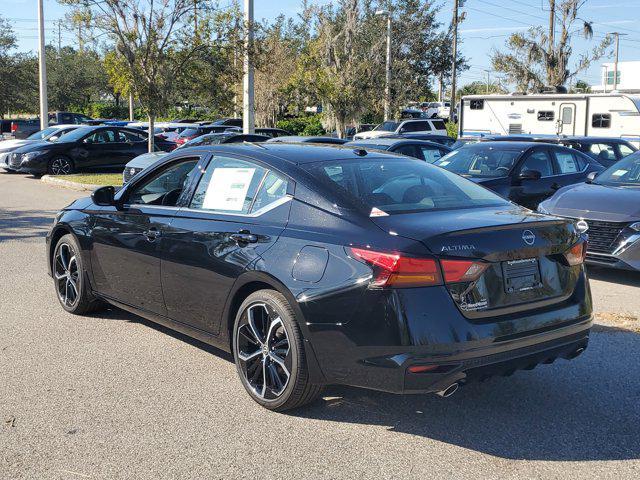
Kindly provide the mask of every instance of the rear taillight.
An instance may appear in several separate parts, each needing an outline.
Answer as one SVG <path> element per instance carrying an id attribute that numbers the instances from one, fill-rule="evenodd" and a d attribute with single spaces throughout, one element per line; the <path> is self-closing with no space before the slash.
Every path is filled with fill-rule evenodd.
<path id="1" fill-rule="evenodd" d="M 349 249 L 354 257 L 374 267 L 374 277 L 369 285 L 376 287 L 412 287 L 437 285 L 442 283 L 439 267 L 436 259 L 428 258 L 407 257 L 397 253 L 388 253 L 356 248 Z"/>
<path id="2" fill-rule="evenodd" d="M 11 133 L 12 133 L 16 132 L 18 128 L 18 124 L 14 122 L 12 122 L 11 125 Z"/>
<path id="3" fill-rule="evenodd" d="M 564 253 L 565 258 L 570 266 L 578 265 L 583 263 L 586 257 L 587 245 L 587 241 L 580 241 L 572 246 L 571 248 Z"/>
<path id="4" fill-rule="evenodd" d="M 454 283 L 475 281 L 482 275 L 489 265 L 488 263 L 468 260 L 448 260 L 444 259 L 440 261 L 444 277 L 445 283 Z"/>

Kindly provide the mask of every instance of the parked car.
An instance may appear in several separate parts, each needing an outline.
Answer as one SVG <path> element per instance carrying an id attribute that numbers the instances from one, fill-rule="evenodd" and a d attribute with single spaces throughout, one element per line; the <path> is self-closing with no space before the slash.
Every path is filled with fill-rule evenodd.
<path id="1" fill-rule="evenodd" d="M 232 131 L 204 135 L 194 138 L 177 148 L 183 149 L 190 147 L 230 143 L 253 142 L 264 142 L 272 138 L 264 135 L 243 134 Z M 128 182 L 136 175 L 145 169 L 157 162 L 159 158 L 167 154 L 166 152 L 151 152 L 137 156 L 126 164 L 123 173 L 123 184 Z"/>
<path id="2" fill-rule="evenodd" d="M 211 133 L 220 133 L 229 130 L 235 131 L 236 133 L 241 132 L 240 128 L 234 126 L 218 125 L 205 125 L 201 126 L 193 126 L 189 128 L 183 130 L 177 137 L 175 141 L 179 146 L 199 136 Z"/>
<path id="3" fill-rule="evenodd" d="M 19 148 L 24 146 L 42 142 L 54 142 L 56 141 L 65 134 L 79 127 L 78 125 L 60 125 L 56 126 L 52 126 L 34 133 L 26 139 L 20 140 L 7 140 L 0 143 L 0 168 L 4 169 L 11 172 L 16 171 L 9 164 L 9 157 L 11 153 Z"/>
<path id="4" fill-rule="evenodd" d="M 365 132 L 373 130 L 376 126 L 376 124 L 364 124 L 360 124 L 356 126 L 345 127 L 345 138 L 351 139 L 356 134 L 361 132 Z"/>
<path id="5" fill-rule="evenodd" d="M 367 149 L 381 150 L 417 158 L 428 163 L 434 163 L 452 150 L 445 146 L 434 142 L 430 142 L 419 140 L 385 137 L 378 138 L 361 140 L 348 142 L 343 145 L 346 147 L 357 147 Z"/>
<path id="6" fill-rule="evenodd" d="M 122 168 L 131 159 L 147 151 L 148 146 L 146 134 L 138 130 L 121 127 L 93 126 L 82 126 L 67 134 L 54 143 L 44 142 L 20 147 L 9 155 L 9 167 L 22 172 L 38 175 L 47 173 L 57 175 L 68 174 L 80 171 L 113 169 Z M 175 147 L 175 143 L 169 142 L 156 138 L 156 148 L 168 150 Z"/>
<path id="7" fill-rule="evenodd" d="M 531 141 L 556 144 L 561 145 L 578 150 L 590 156 L 607 168 L 621 159 L 638 150 L 635 146 L 626 140 L 619 138 L 580 136 L 562 136 L 522 135 L 510 135 L 502 136 L 498 135 L 484 136 L 479 141 Z"/>
<path id="8" fill-rule="evenodd" d="M 291 136 L 291 132 L 282 129 L 274 128 L 255 128 L 254 133 L 258 135 L 264 135 L 275 138 L 276 137 L 287 136 Z"/>
<path id="9" fill-rule="evenodd" d="M 341 139 L 336 137 L 320 136 L 282 136 L 274 138 L 268 140 L 268 143 L 306 143 L 327 144 L 342 145 L 348 141 L 345 139 Z"/>
<path id="10" fill-rule="evenodd" d="M 447 133 L 444 121 L 440 119 L 422 119 L 418 120 L 385 121 L 370 131 L 357 133 L 353 138 L 355 140 L 370 138 L 375 138 L 392 134 L 398 134 L 416 133 L 442 135 L 446 135 Z"/>
<path id="11" fill-rule="evenodd" d="M 460 385 L 563 358 L 574 358 L 587 348 L 592 318 L 592 301 L 583 263 L 585 240 L 573 221 L 544 216 L 519 207 L 461 177 L 427 163 L 380 152 L 365 154 L 331 146 L 269 142 L 188 148 L 171 153 L 119 190 L 105 186 L 59 212 L 46 240 L 52 285 L 64 311 L 84 315 L 105 301 L 233 353 L 240 381 L 251 398 L 268 409 L 282 411 L 301 406 L 317 397 L 325 384 L 344 384 L 397 393 L 437 392 L 444 397 L 453 394 Z"/>
<path id="12" fill-rule="evenodd" d="M 243 126 L 243 120 L 240 118 L 222 118 L 209 123 L 211 124 L 209 125 L 222 126 L 233 126 L 242 128 Z"/>
<path id="13" fill-rule="evenodd" d="M 457 140 L 447 135 L 435 135 L 415 133 L 407 133 L 399 135 L 385 135 L 385 137 L 394 138 L 402 138 L 414 140 L 421 140 L 438 143 L 450 148 L 457 142 Z"/>
<path id="14" fill-rule="evenodd" d="M 561 187 L 585 181 L 589 173 L 604 171 L 603 167 L 592 158 L 576 150 L 556 145 L 531 142 L 480 142 L 476 144 L 469 144 L 453 151 L 434 164 L 470 179 L 525 207 L 536 209 L 539 203 L 552 195 Z"/>
<path id="15" fill-rule="evenodd" d="M 450 115 L 451 102 L 430 102 L 424 110 L 426 118 L 437 118 L 448 119 Z"/>
<path id="16" fill-rule="evenodd" d="M 561 188 L 550 198 L 540 204 L 537 211 L 567 218 L 585 221 L 588 227 L 588 235 L 589 239 L 586 258 L 588 262 L 602 266 L 640 271 L 640 151 L 628 156 L 598 175 L 591 174 L 587 182 Z"/>
<path id="17" fill-rule="evenodd" d="M 64 125 L 73 124 L 77 125 L 84 124 L 88 124 L 97 121 L 83 114 L 68 112 L 63 112 L 57 111 L 48 114 L 48 122 L 51 127 L 51 125 L 64 124 Z M 24 139 L 35 133 L 41 129 L 40 120 L 39 118 L 32 118 L 34 119 L 22 120 L 13 120 L 12 123 L 11 130 L 12 138 L 19 139 Z"/>

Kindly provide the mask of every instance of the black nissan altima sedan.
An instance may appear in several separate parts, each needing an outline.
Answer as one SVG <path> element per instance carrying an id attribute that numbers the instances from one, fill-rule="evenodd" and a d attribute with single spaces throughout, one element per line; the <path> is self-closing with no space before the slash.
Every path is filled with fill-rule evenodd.
<path id="1" fill-rule="evenodd" d="M 435 162 L 436 165 L 463 176 L 492 190 L 515 203 L 535 210 L 540 202 L 550 197 L 559 189 L 564 186 L 584 182 L 590 172 L 602 172 L 605 168 L 591 157 L 581 152 L 563 146 L 533 142 L 499 141 L 492 141 L 465 145 L 453 151 Z"/>
<path id="2" fill-rule="evenodd" d="M 277 143 L 189 147 L 170 154 L 134 178 L 118 192 L 107 186 L 61 210 L 47 236 L 48 269 L 61 305 L 68 313 L 85 314 L 107 302 L 233 353 L 240 381 L 252 399 L 269 409 L 283 411 L 311 402 L 326 384 L 344 384 L 397 393 L 437 393 L 446 397 L 468 382 L 579 355 L 587 347 L 592 315 L 590 291 L 584 268 L 585 239 L 572 220 L 542 215 L 519 207 L 468 180 L 420 160 L 392 154 L 329 146 Z"/>
<path id="3" fill-rule="evenodd" d="M 9 156 L 8 161 L 10 168 L 26 173 L 37 175 L 50 174 L 58 175 L 69 174 L 82 171 L 112 170 L 124 167 L 131 159 L 148 151 L 147 134 L 139 130 L 128 128 L 104 126 L 82 126 L 66 134 L 56 142 L 52 142 L 32 144 L 18 148 Z M 155 137 L 156 149 L 169 151 L 176 147 L 175 143 L 163 140 L 159 137 Z"/>

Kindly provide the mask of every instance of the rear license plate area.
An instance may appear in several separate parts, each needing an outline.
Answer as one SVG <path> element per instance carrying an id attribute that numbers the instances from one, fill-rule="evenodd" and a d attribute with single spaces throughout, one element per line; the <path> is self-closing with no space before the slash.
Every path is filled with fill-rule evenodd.
<path id="1" fill-rule="evenodd" d="M 524 259 L 502 262 L 502 269 L 504 284 L 504 289 L 506 293 L 516 293 L 530 290 L 542 286 L 539 262 L 537 258 Z"/>

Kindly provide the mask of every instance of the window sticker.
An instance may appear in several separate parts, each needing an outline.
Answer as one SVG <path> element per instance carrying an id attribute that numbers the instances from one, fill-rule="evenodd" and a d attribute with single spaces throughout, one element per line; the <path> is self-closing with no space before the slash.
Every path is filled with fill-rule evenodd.
<path id="1" fill-rule="evenodd" d="M 375 217 L 388 216 L 388 213 L 384 212 L 384 211 L 377 208 L 378 207 L 373 207 L 370 213 L 370 217 Z"/>
<path id="2" fill-rule="evenodd" d="M 255 168 L 216 168 L 213 173 L 207 189 L 203 203 L 203 208 L 212 210 L 241 211 L 243 210 L 247 193 L 255 172 Z"/>

